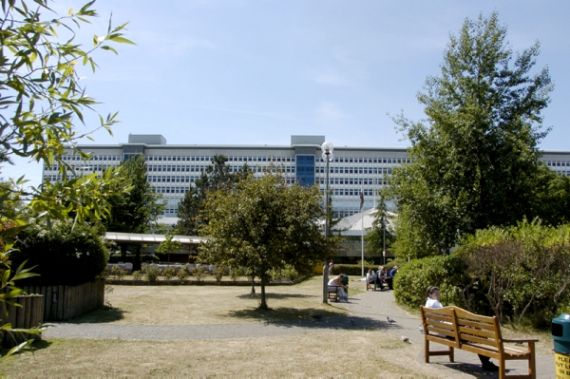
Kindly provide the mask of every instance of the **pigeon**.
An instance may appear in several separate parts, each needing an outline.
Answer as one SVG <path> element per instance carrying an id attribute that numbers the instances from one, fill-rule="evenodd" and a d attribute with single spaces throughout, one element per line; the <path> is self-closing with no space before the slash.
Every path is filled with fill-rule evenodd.
<path id="1" fill-rule="evenodd" d="M 405 336 L 401 336 L 401 338 L 400 338 L 402 342 L 409 343 L 411 343 L 409 339 L 409 337 Z"/>
<path id="2" fill-rule="evenodd" d="M 386 318 L 387 322 L 391 324 L 395 323 L 397 322 L 389 317 L 391 316 L 386 316 Z"/>

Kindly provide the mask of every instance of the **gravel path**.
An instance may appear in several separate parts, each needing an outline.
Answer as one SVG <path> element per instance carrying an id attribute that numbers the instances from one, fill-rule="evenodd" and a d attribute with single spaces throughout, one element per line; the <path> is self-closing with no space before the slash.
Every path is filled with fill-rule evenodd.
<path id="1" fill-rule="evenodd" d="M 50 323 L 43 335 L 48 338 L 143 340 L 169 341 L 199 339 L 245 338 L 301 334 L 310 331 L 322 331 L 328 329 L 384 329 L 394 337 L 408 339 L 418 361 L 423 362 L 423 337 L 419 329 L 420 323 L 418 316 L 408 313 L 396 305 L 391 291 L 369 291 L 350 298 L 350 303 L 334 304 L 348 310 L 349 317 L 343 316 L 301 321 L 286 321 L 266 323 L 254 323 L 207 325 L 123 325 L 108 323 Z M 432 357 L 432 364 L 450 368 L 450 375 L 456 376 L 462 372 L 466 378 L 494 378 L 498 375 L 485 372 L 480 369 L 480 362 L 474 354 L 456 350 L 455 359 L 457 363 L 450 363 L 443 357 Z M 553 355 L 549 349 L 543 348 L 537 352 L 537 378 L 551 378 L 555 377 L 554 370 Z M 510 374 L 522 374 L 526 372 L 525 362 L 510 361 L 507 365 Z"/>

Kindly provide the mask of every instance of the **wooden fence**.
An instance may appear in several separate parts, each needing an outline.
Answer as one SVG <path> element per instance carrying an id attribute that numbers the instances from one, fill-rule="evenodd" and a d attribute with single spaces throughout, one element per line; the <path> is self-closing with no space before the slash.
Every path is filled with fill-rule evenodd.
<path id="1" fill-rule="evenodd" d="M 44 299 L 42 295 L 36 294 L 29 295 L 24 295 L 16 297 L 16 303 L 22 306 L 11 306 L 7 308 L 7 319 L 4 319 L 4 316 L 0 317 L 2 319 L 1 323 L 10 323 L 13 329 L 14 328 L 26 329 L 39 327 L 43 320 Z"/>
<path id="2" fill-rule="evenodd" d="M 104 303 L 104 279 L 98 279 L 94 281 L 75 286 L 56 285 L 48 286 L 27 286 L 23 288 L 27 293 L 34 294 L 41 294 L 44 298 L 44 306 L 43 317 L 44 321 L 59 321 L 71 319 L 89 311 L 102 307 Z"/>

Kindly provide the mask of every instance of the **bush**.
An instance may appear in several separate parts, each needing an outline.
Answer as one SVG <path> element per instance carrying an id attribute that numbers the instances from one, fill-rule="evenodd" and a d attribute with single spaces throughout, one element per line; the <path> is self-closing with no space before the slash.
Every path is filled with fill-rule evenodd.
<path id="1" fill-rule="evenodd" d="M 182 267 L 178 269 L 176 273 L 176 277 L 181 281 L 184 281 L 189 275 L 189 273 L 186 267 Z"/>
<path id="2" fill-rule="evenodd" d="M 217 282 L 221 282 L 222 279 L 224 274 L 225 274 L 225 267 L 221 266 L 222 265 L 218 265 L 214 268 L 213 273 L 213 274 Z"/>
<path id="3" fill-rule="evenodd" d="M 177 270 L 173 267 L 167 267 L 162 270 L 162 276 L 167 280 L 169 280 L 177 275 Z"/>
<path id="4" fill-rule="evenodd" d="M 14 253 L 13 258 L 15 266 L 26 260 L 28 268 L 35 266 L 33 271 L 39 274 L 39 277 L 29 279 L 23 284 L 58 285 L 76 285 L 91 281 L 104 272 L 108 259 L 108 252 L 101 239 L 98 230 L 87 225 L 76 225 L 72 228 L 72 223 L 59 223 L 48 229 L 43 229 L 37 226 L 32 226 L 28 228 L 19 235 L 16 247 L 18 251 Z"/>
<path id="5" fill-rule="evenodd" d="M 271 275 L 271 279 L 275 281 L 280 280 L 286 280 L 293 281 L 299 278 L 301 276 L 298 272 L 293 266 L 289 265 L 284 265 L 286 266 L 281 269 L 277 270 L 271 270 L 270 275 Z"/>
<path id="6" fill-rule="evenodd" d="M 469 277 L 464 273 L 466 266 L 462 259 L 454 255 L 448 256 L 439 256 L 417 259 L 402 265 L 395 276 L 394 293 L 396 300 L 400 303 L 416 308 L 425 303 L 426 297 L 426 291 L 429 286 L 435 286 L 439 287 L 441 295 L 441 302 L 445 305 L 455 305 L 472 309 L 474 304 L 474 297 L 469 295 L 471 287 Z"/>
<path id="7" fill-rule="evenodd" d="M 487 299 L 490 306 L 498 317 L 519 323 L 529 323 L 536 327 L 548 326 L 553 317 L 564 309 L 570 303 L 570 226 L 566 225 L 556 228 L 546 227 L 536 221 L 532 223 L 524 222 L 514 227 L 501 229 L 495 228 L 479 231 L 462 245 L 459 252 L 468 264 L 469 273 L 473 279 L 479 281 L 487 294 Z"/>
<path id="8" fill-rule="evenodd" d="M 117 279 L 121 279 L 125 273 L 125 272 L 122 268 L 117 265 L 112 265 L 109 271 L 109 275 L 113 276 Z"/>
<path id="9" fill-rule="evenodd" d="M 337 275 L 343 273 L 349 275 L 360 276 L 362 268 L 360 264 L 336 264 L 335 262 L 333 269 L 333 274 Z M 377 269 L 378 266 L 368 263 L 367 265 L 365 262 L 364 269 L 364 274 L 370 269 Z M 322 266 L 321 268 L 321 276 L 322 274 Z"/>
<path id="10" fill-rule="evenodd" d="M 142 276 L 142 275 L 141 271 L 137 271 L 139 270 L 132 272 L 133 280 L 139 281 L 137 280 L 141 280 Z"/>
<path id="11" fill-rule="evenodd" d="M 203 266 L 198 266 L 192 271 L 192 275 L 199 281 L 200 281 L 204 278 L 207 273 L 207 268 Z"/>
<path id="12" fill-rule="evenodd" d="M 146 265 L 143 269 L 143 273 L 146 275 L 148 281 L 151 282 L 155 282 L 158 278 L 160 272 L 159 268 L 156 265 L 152 264 L 148 264 L 150 265 Z"/>

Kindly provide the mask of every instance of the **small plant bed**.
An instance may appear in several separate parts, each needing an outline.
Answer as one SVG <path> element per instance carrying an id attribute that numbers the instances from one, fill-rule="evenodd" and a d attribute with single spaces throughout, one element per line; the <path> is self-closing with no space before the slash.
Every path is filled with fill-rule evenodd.
<path id="1" fill-rule="evenodd" d="M 106 275 L 106 283 L 120 285 L 214 285 L 239 286 L 251 286 L 252 282 L 251 277 L 240 275 L 239 270 L 231 271 L 221 266 L 193 264 L 143 264 L 141 271 L 130 272 L 124 265 L 118 264 L 111 264 L 107 266 Z M 302 282 L 308 277 L 300 275 L 293 269 L 289 267 L 282 270 L 271 272 L 271 281 L 269 285 L 290 285 Z M 254 280 L 253 285 L 260 285 L 260 280 Z"/>
<path id="2" fill-rule="evenodd" d="M 124 275 L 119 278 L 113 276 L 109 276 L 105 279 L 107 284 L 120 285 L 209 285 L 232 286 L 251 286 L 252 284 L 251 280 L 244 277 L 235 279 L 229 278 L 225 278 L 218 280 L 213 276 L 208 276 L 201 279 L 191 278 L 193 277 L 182 279 L 160 276 L 151 281 L 146 278 L 137 277 L 132 275 Z M 297 284 L 305 280 L 307 278 L 299 278 L 294 280 L 284 279 L 279 279 L 273 280 L 268 284 L 271 286 L 280 285 L 292 285 Z M 259 285 L 259 281 L 255 279 L 254 283 L 257 287 Z"/>

